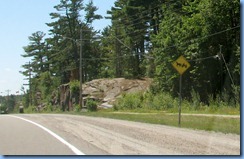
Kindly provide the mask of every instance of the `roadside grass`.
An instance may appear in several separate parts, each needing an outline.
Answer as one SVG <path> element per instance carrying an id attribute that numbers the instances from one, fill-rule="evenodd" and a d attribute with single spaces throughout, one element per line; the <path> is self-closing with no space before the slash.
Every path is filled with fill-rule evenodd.
<path id="1" fill-rule="evenodd" d="M 218 108 L 210 106 L 203 106 L 196 110 L 192 109 L 188 107 L 184 107 L 183 105 L 182 109 L 182 113 L 197 114 L 211 114 L 232 115 L 240 115 L 240 111 L 239 108 L 231 107 L 226 107 L 228 106 L 222 107 L 218 107 Z M 169 109 L 168 108 L 167 112 L 176 113 L 178 112 L 178 108 L 176 106 L 175 108 Z"/>
<path id="2" fill-rule="evenodd" d="M 181 127 L 184 128 L 203 130 L 210 131 L 226 133 L 240 134 L 240 118 L 230 118 L 215 116 L 196 116 L 192 115 L 190 116 L 186 116 L 182 115 L 181 118 Z M 158 124 L 172 126 L 178 127 L 178 115 L 176 114 L 160 113 L 136 113 L 128 112 L 130 113 L 123 112 L 119 113 L 108 111 L 100 111 L 96 112 L 81 112 L 77 114 L 88 116 L 109 118 L 118 119 L 145 123 Z"/>
<path id="3" fill-rule="evenodd" d="M 155 95 L 151 93 L 140 93 L 129 94 L 125 94 L 118 98 L 111 109 L 102 109 L 98 108 L 91 111 L 85 112 L 80 109 L 78 105 L 74 106 L 73 111 L 68 112 L 68 111 L 63 112 L 59 107 L 52 107 L 51 105 L 47 105 L 41 112 L 37 112 L 35 107 L 30 107 L 26 109 L 25 113 L 29 113 L 33 112 L 38 113 L 51 113 L 66 114 L 83 115 L 97 117 L 101 117 L 118 119 L 125 120 L 148 123 L 165 125 L 178 127 L 178 99 L 174 98 L 168 93 L 161 93 Z M 219 99 L 213 100 L 211 97 L 209 105 L 200 102 L 197 98 L 193 98 L 192 101 L 184 100 L 182 102 L 182 108 L 181 110 L 182 114 L 191 114 L 189 115 L 181 115 L 181 127 L 184 128 L 194 129 L 227 133 L 240 134 L 240 118 L 225 117 L 217 116 L 215 115 L 240 115 L 240 104 L 237 102 L 224 102 Z M 95 103 L 91 102 L 89 106 L 95 106 Z M 198 115 L 199 114 L 207 114 L 206 116 Z"/>
<path id="4" fill-rule="evenodd" d="M 100 110 L 97 112 L 81 113 L 85 115 L 119 119 L 132 121 L 166 125 L 178 127 L 178 99 L 173 97 L 168 93 L 163 92 L 157 94 L 153 94 L 149 92 L 144 93 L 140 92 L 135 93 L 125 94 L 116 100 L 112 109 L 108 110 Z M 191 101 L 183 99 L 181 109 L 182 113 L 192 114 L 190 115 L 181 115 L 181 127 L 185 128 L 194 129 L 227 133 L 240 134 L 240 118 L 222 117 L 213 115 L 240 115 L 240 104 L 237 102 L 225 102 L 219 98 L 213 99 L 213 97 L 209 96 L 209 106 L 201 102 L 194 92 L 193 93 Z M 205 116 L 194 115 L 195 114 L 209 114 Z"/>
<path id="5" fill-rule="evenodd" d="M 211 110 L 211 111 L 202 110 L 194 111 L 186 110 L 182 109 L 181 123 L 181 127 L 184 128 L 194 129 L 201 130 L 217 132 L 237 134 L 240 135 L 240 118 L 232 118 L 231 115 L 239 115 L 238 110 L 226 108 L 228 109 Z M 178 112 L 174 109 L 166 111 L 150 110 L 143 109 L 126 111 L 127 110 L 115 111 L 112 109 L 99 109 L 94 112 L 70 111 L 70 112 L 58 110 L 39 112 L 33 111 L 34 107 L 30 107 L 29 110 L 26 110 L 25 113 L 50 113 L 65 114 L 80 115 L 96 117 L 100 117 L 118 119 L 145 123 L 156 124 L 171 126 L 178 127 Z M 216 116 L 215 115 L 222 115 L 230 115 L 230 117 L 226 117 Z M 197 114 L 205 114 L 208 116 L 200 116 Z M 190 114 L 185 116 L 184 113 Z"/>

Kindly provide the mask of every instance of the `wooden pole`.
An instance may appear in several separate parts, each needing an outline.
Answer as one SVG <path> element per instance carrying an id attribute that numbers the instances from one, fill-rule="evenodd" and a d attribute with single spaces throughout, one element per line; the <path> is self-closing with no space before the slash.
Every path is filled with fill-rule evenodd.
<path id="1" fill-rule="evenodd" d="M 83 45 L 82 36 L 82 25 L 79 27 L 81 27 L 80 30 L 80 88 L 79 103 L 81 111 L 83 108 L 83 98 L 82 93 L 83 95 L 82 86 L 82 77 L 83 77 L 82 73 L 83 75 L 82 70 L 82 43 Z"/>

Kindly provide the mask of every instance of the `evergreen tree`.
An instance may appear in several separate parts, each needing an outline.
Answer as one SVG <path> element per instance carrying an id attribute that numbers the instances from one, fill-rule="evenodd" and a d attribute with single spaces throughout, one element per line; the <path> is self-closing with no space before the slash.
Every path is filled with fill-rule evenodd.
<path id="1" fill-rule="evenodd" d="M 240 21 L 239 6 L 237 1 L 222 1 L 214 2 L 209 0 L 195 1 L 188 0 L 181 3 L 178 1 L 170 1 L 171 5 L 167 3 L 163 4 L 164 15 L 159 30 L 162 30 L 152 39 L 154 56 L 156 57 L 156 78 L 162 90 L 174 92 L 177 96 L 178 88 L 178 82 L 177 73 L 172 69 L 171 62 L 177 59 L 180 55 L 184 55 L 191 63 L 191 67 L 189 71 L 184 74 L 184 93 L 185 97 L 190 97 L 190 92 L 193 88 L 200 94 L 201 100 L 207 102 L 209 94 L 215 97 L 224 90 L 230 93 L 232 92 L 230 79 L 223 61 L 225 59 L 228 67 L 233 69 L 237 65 L 231 62 L 238 60 L 239 37 L 240 30 L 239 29 Z M 220 50 L 220 45 L 223 45 L 221 52 L 223 56 L 220 61 L 216 58 Z M 238 78 L 241 75 L 235 74 L 236 80 L 236 85 L 239 85 Z"/>

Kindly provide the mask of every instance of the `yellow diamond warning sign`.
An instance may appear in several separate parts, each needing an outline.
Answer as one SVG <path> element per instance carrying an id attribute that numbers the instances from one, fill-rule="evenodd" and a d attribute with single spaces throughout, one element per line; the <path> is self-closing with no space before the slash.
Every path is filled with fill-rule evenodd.
<path id="1" fill-rule="evenodd" d="M 182 74 L 181 75 L 190 67 L 190 63 L 182 56 L 180 56 L 176 61 L 172 62 L 173 67 L 180 73 L 178 74 Z"/>

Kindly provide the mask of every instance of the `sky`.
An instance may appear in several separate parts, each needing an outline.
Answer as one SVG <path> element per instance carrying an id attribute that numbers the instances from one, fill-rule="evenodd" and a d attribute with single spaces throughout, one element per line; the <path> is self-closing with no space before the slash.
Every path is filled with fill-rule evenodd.
<path id="1" fill-rule="evenodd" d="M 1 21 L 0 30 L 0 95 L 7 95 L 9 89 L 9 94 L 15 94 L 19 91 L 20 94 L 21 92 L 20 90 L 23 84 L 28 84 L 28 80 L 23 80 L 26 78 L 19 71 L 23 70 L 20 66 L 27 63 L 29 59 L 26 59 L 21 56 L 24 52 L 23 47 L 29 45 L 28 36 L 37 31 L 42 31 L 48 35 L 49 26 L 48 28 L 45 23 L 48 23 L 52 21 L 49 14 L 56 11 L 53 7 L 58 4 L 59 4 L 60 0 L 0 0 L 0 17 Z M 106 12 L 111 9 L 114 4 L 115 0 L 93 0 L 95 6 L 96 6 L 100 9 L 96 12 L 103 16 L 107 16 Z M 103 19 L 102 20 L 98 20 L 93 23 L 93 27 L 98 30 L 102 30 L 102 29 L 110 24 L 110 20 Z M 90 0 L 84 0 L 85 5 Z M 25 89 L 28 89 L 28 86 L 25 86 Z"/>

